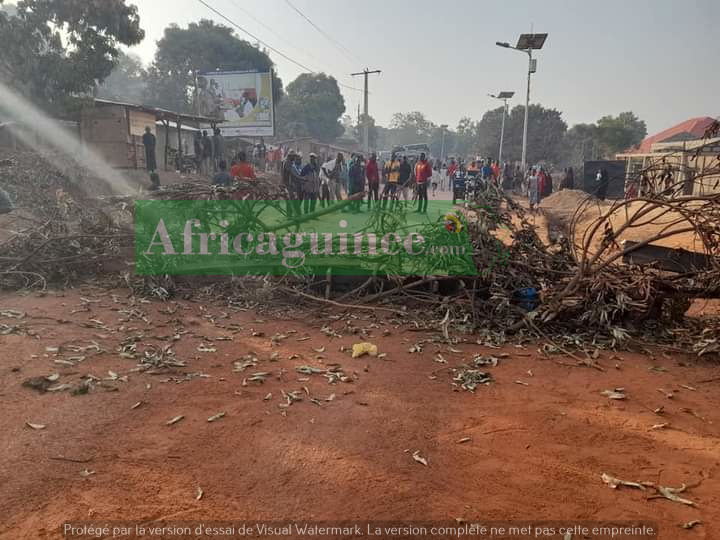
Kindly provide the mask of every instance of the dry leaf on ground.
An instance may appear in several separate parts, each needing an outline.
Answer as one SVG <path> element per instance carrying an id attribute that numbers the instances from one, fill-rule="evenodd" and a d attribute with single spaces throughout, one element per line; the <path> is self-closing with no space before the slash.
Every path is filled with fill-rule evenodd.
<path id="1" fill-rule="evenodd" d="M 416 461 L 420 463 L 425 466 L 428 466 L 428 462 L 426 458 L 420 456 L 419 451 L 415 451 L 412 455 L 412 458 Z"/>

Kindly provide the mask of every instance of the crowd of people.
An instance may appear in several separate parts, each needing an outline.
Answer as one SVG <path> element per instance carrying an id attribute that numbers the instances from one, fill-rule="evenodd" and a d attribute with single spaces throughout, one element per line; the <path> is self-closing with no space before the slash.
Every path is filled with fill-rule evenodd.
<path id="1" fill-rule="evenodd" d="M 427 213 L 429 198 L 436 196 L 438 188 L 443 192 L 453 191 L 459 180 L 473 179 L 476 189 L 491 186 L 528 196 L 531 211 L 535 211 L 542 200 L 552 194 L 555 187 L 551 170 L 542 165 L 534 166 L 523 172 L 520 166 L 487 158 L 468 160 L 451 158 L 447 161 L 431 160 L 423 153 L 416 157 L 394 153 L 386 161 L 379 161 L 377 153 L 371 153 L 367 158 L 361 153 L 352 153 L 347 160 L 342 152 L 330 158 L 311 153 L 304 159 L 302 153 L 281 147 L 267 149 L 262 140 L 252 147 L 250 154 L 244 151 L 237 152 L 229 165 L 224 157 L 225 145 L 219 130 L 215 130 L 211 138 L 206 131 L 198 132 L 196 152 L 201 156 L 199 167 L 201 172 L 211 177 L 213 184 L 226 186 L 237 180 L 251 181 L 257 179 L 256 170 L 265 172 L 269 169 L 280 173 L 283 184 L 288 192 L 287 212 L 290 217 L 313 213 L 335 201 L 350 199 L 349 210 L 354 213 L 362 212 L 365 207 L 369 210 L 376 206 L 395 208 L 402 200 L 412 202 L 417 213 Z M 558 189 L 575 189 L 575 181 L 573 168 L 565 168 Z M 607 185 L 607 172 L 598 174 L 600 188 Z"/>
<path id="2" fill-rule="evenodd" d="M 417 212 L 426 214 L 428 202 L 428 189 L 433 173 L 433 168 L 426 156 L 422 154 L 413 162 L 406 157 L 394 155 L 384 163 L 379 163 L 377 154 L 373 153 L 367 158 L 361 154 L 351 154 L 347 161 L 343 153 L 339 153 L 334 157 L 321 163 L 316 154 L 311 153 L 307 163 L 303 166 L 303 156 L 290 149 L 282 167 L 282 181 L 289 194 L 288 214 L 292 216 L 316 212 L 319 200 L 320 207 L 324 208 L 332 202 L 348 198 L 350 211 L 357 213 L 362 212 L 365 206 L 369 210 L 381 203 L 386 209 L 389 201 L 391 209 L 402 198 L 409 201 L 413 192 L 412 200 L 417 201 Z M 380 189 L 382 181 L 384 188 Z"/>

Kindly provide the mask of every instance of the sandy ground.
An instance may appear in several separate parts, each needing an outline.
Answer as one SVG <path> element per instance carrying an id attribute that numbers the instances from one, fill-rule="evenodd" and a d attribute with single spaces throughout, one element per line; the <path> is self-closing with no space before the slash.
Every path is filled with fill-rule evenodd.
<path id="1" fill-rule="evenodd" d="M 265 320 L 255 313 L 190 302 L 131 303 L 125 291 L 82 290 L 41 296 L 0 295 L 0 311 L 14 309 L 27 314 L 21 319 L 0 315 L 0 325 L 21 326 L 19 331 L 0 336 L 0 489 L 2 512 L 0 539 L 60 538 L 60 525 L 67 520 L 215 520 L 273 519 L 314 520 L 361 519 L 445 520 L 651 520 L 660 524 L 660 539 L 720 538 L 720 419 L 719 366 L 674 354 L 639 355 L 602 353 L 598 361 L 606 372 L 564 365 L 570 359 L 543 356 L 536 346 L 493 350 L 475 344 L 475 336 L 453 346 L 426 342 L 422 353 L 408 353 L 409 346 L 432 336 L 400 327 L 375 312 L 352 318 L 309 317 L 307 311 L 287 312 L 287 320 Z M 186 367 L 153 375 L 134 372 L 136 360 L 121 358 L 115 350 L 122 339 L 141 334 L 136 350 L 171 344 Z M 479 353 L 501 356 L 499 367 L 489 368 L 496 382 L 471 393 L 454 388 L 449 370 Z M 88 373 L 104 379 L 111 370 L 128 382 L 110 381 L 86 395 L 73 396 L 68 392 L 42 393 L 20 386 L 29 377 L 60 373 L 59 383 L 72 383 Z M 667 486 L 692 485 L 684 495 L 696 508 L 662 499 L 647 500 L 648 493 L 629 488 L 611 489 L 600 480 L 603 472 L 626 480 L 651 481 Z M 294 370 L 299 365 L 324 366 L 338 362 L 354 382 L 331 384 L 321 375 L 302 376 Z M 69 344 L 87 345 L 93 339 L 106 352 L 91 354 L 74 368 L 55 362 L 77 353 L 66 352 Z M 377 344 L 384 357 L 354 359 L 340 349 L 366 339 Z M 242 373 L 233 373 L 233 362 L 249 354 L 257 355 L 260 364 Z M 299 390 L 305 399 L 283 409 L 281 392 Z M 624 386 L 628 399 L 612 402 L 601 391 Z M 265 384 L 242 383 L 254 371 L 273 373 Z M 330 337 L 319 330 L 326 323 L 344 337 Z M 704 523 L 686 531 L 679 525 L 699 519 Z M 415 450 L 429 461 L 427 467 L 411 458 Z M 227 415 L 211 424 L 206 420 L 221 411 Z M 166 422 L 181 414 L 185 419 L 169 427 Z M 46 425 L 45 429 L 31 429 L 25 422 Z M 439 352 L 449 364 L 433 361 Z M 276 332 L 289 336 L 273 343 Z"/>
<path id="2" fill-rule="evenodd" d="M 539 225 L 543 235 L 547 230 L 547 218 L 551 217 L 554 221 L 569 224 L 574 217 L 575 212 L 587 195 L 583 192 L 576 190 L 566 190 L 555 193 L 541 202 L 540 207 L 542 212 L 532 216 L 530 220 Z M 645 224 L 628 229 L 616 238 L 619 243 L 625 240 L 644 241 L 660 233 L 670 223 L 682 217 L 674 211 L 663 215 L 661 210 L 655 210 L 645 216 L 642 220 Z M 614 201 L 598 201 L 586 207 L 579 219 L 575 240 L 578 245 L 583 245 L 585 231 L 596 223 L 598 218 L 610 210 Z M 670 248 L 683 248 L 691 251 L 704 252 L 704 247 L 701 238 L 693 232 L 684 232 L 653 242 L 653 244 Z M 627 213 L 624 208 L 612 214 L 610 220 L 614 230 L 618 231 L 635 213 L 643 207 L 644 202 L 634 202 L 627 207 Z M 591 243 L 592 251 L 596 251 L 601 244 L 603 231 L 600 227 Z M 668 231 L 684 229 L 689 223 L 684 221 L 669 228 Z"/>

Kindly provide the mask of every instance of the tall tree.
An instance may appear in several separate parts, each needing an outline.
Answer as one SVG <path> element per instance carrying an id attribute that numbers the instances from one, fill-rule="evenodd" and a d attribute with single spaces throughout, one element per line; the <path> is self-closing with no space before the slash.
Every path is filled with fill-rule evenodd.
<path id="1" fill-rule="evenodd" d="M 602 159 L 614 159 L 615 155 L 640 143 L 645 137 L 647 133 L 645 122 L 641 120 L 632 112 L 623 112 L 616 116 L 606 116 L 592 124 L 578 124 L 569 129 L 565 137 L 564 164 L 571 165 L 575 167 L 581 166 L 584 161 Z"/>
<path id="2" fill-rule="evenodd" d="M 531 104 L 529 110 L 527 153 L 527 160 L 529 164 L 541 161 L 558 162 L 563 159 L 565 148 L 565 134 L 568 126 L 562 118 L 562 113 L 554 109 L 548 109 L 536 104 Z M 498 157 L 502 117 L 502 107 L 486 113 L 478 124 L 479 150 L 481 155 L 494 158 Z M 520 161 L 522 156 L 522 145 L 524 118 L 524 106 L 515 106 L 506 119 L 503 158 L 512 161 Z"/>
<path id="3" fill-rule="evenodd" d="M 190 23 L 187 28 L 181 28 L 176 25 L 172 25 L 165 29 L 163 37 L 159 41 L 154 61 L 149 71 L 148 102 L 158 106 L 191 113 L 195 72 L 242 70 L 253 70 L 268 71 L 273 69 L 273 63 L 266 52 L 237 37 L 231 28 L 204 19 L 196 23 Z M 282 82 L 273 74 L 273 91 L 276 106 L 282 96 Z"/>
<path id="4" fill-rule="evenodd" d="M 640 143 L 647 136 L 647 130 L 645 122 L 641 120 L 632 112 L 621 112 L 617 117 L 607 116 L 603 117 L 597 121 L 597 132 L 598 142 L 602 145 L 605 157 L 612 158 L 617 153 L 630 148 Z"/>
<path id="5" fill-rule="evenodd" d="M 97 95 L 101 97 L 126 101 L 133 103 L 141 104 L 145 96 L 147 87 L 147 73 L 143 66 L 141 59 L 136 55 L 121 52 L 118 59 L 117 64 L 111 73 L 97 89 Z"/>
<path id="6" fill-rule="evenodd" d="M 463 157 L 477 153 L 478 147 L 478 123 L 467 117 L 460 118 L 457 128 L 457 134 L 455 139 L 455 143 L 452 148 L 452 152 L 458 156 Z"/>
<path id="7" fill-rule="evenodd" d="M 317 74 L 304 73 L 287 86 L 287 94 L 278 107 L 276 113 L 278 131 L 281 136 L 293 136 L 310 135 L 324 142 L 331 142 L 344 133 L 345 129 L 339 120 L 345 111 L 345 103 L 336 80 L 332 77 L 323 73 Z"/>
<path id="8" fill-rule="evenodd" d="M 599 157 L 602 151 L 598 142 L 597 126 L 594 124 L 576 124 L 567 131 L 564 144 L 565 148 L 565 156 L 563 160 L 563 165 L 572 166 L 577 169 L 582 166 L 585 161 L 593 160 Z"/>
<path id="9" fill-rule="evenodd" d="M 369 146 L 372 149 L 378 149 L 378 137 L 379 133 L 373 117 L 368 114 L 369 124 L 368 132 Z M 360 122 L 354 129 L 354 136 L 358 141 L 363 142 L 364 140 L 364 122 L 365 116 L 363 112 L 360 117 Z"/>
<path id="10" fill-rule="evenodd" d="M 118 44 L 129 46 L 139 43 L 144 37 L 136 7 L 121 0 L 88 1 L 84 0 L 19 0 L 13 15 L 0 12 L 0 77 L 23 92 L 37 104 L 49 109 L 63 109 L 68 100 L 90 90 L 110 74 L 119 55 Z"/>
<path id="11" fill-rule="evenodd" d="M 404 140 L 398 144 L 408 144 L 428 142 L 432 134 L 435 125 L 425 117 L 423 113 L 418 111 L 407 113 L 398 113 L 394 114 L 389 127 L 397 131 L 399 137 Z"/>

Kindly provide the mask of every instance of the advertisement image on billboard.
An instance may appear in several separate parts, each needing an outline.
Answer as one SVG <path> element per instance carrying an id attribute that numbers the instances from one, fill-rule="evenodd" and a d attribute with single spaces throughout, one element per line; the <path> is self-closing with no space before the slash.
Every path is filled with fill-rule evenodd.
<path id="1" fill-rule="evenodd" d="M 242 136 L 257 137 L 274 135 L 274 108 L 272 88 L 272 77 L 270 72 L 246 71 L 230 71 L 224 72 L 217 71 L 197 75 L 197 110 L 200 115 L 224 120 L 219 126 L 224 136 Z"/>

